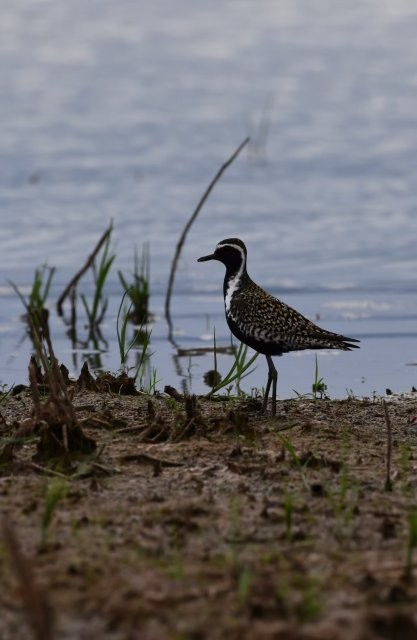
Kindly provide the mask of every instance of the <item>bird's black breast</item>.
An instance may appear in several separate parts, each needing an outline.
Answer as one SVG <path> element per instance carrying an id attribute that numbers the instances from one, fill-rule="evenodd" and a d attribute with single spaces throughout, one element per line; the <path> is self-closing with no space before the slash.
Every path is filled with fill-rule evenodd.
<path id="1" fill-rule="evenodd" d="M 282 343 L 276 342 L 266 341 L 256 336 L 256 333 L 250 333 L 230 316 L 231 315 L 226 313 L 226 319 L 229 327 L 233 335 L 239 340 L 251 348 L 260 353 L 267 355 L 281 355 L 287 350 Z"/>

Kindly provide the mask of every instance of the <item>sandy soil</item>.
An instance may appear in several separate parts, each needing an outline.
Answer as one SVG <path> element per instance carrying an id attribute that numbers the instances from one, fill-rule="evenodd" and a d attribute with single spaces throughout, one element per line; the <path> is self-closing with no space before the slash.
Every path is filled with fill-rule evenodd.
<path id="1" fill-rule="evenodd" d="M 3 452 L 0 480 L 0 508 L 5 524 L 0 542 L 0 639 L 38 638 L 123 640 L 276 639 L 335 639 L 417 638 L 417 588 L 412 563 L 407 563 L 407 550 L 412 551 L 412 520 L 416 503 L 415 419 L 417 402 L 412 396 L 386 398 L 392 429 L 391 491 L 385 491 L 387 472 L 387 420 L 381 400 L 297 400 L 280 402 L 278 418 L 258 418 L 251 403 L 192 401 L 187 404 L 169 397 L 121 396 L 114 393 L 77 392 L 73 401 L 82 430 L 98 443 L 93 455 L 69 460 L 64 467 L 36 455 L 40 435 L 25 431 L 33 408 L 29 391 L 0 400 L 0 448 Z"/>

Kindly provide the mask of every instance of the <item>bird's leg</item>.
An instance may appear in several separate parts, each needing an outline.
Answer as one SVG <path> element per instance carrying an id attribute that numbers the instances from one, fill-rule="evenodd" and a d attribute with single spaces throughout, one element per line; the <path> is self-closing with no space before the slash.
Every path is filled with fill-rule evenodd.
<path id="1" fill-rule="evenodd" d="M 272 408 L 271 415 L 274 416 L 276 415 L 276 395 L 278 374 L 273 362 L 271 355 L 266 355 L 268 366 L 268 379 L 264 399 L 262 410 L 262 413 L 265 413 L 267 406 L 269 392 L 272 384 Z"/>
<path id="2" fill-rule="evenodd" d="M 265 413 L 267 409 L 268 397 L 271 385 L 272 379 L 269 369 L 268 371 L 268 377 L 267 384 L 265 390 L 262 408 L 260 413 L 264 414 Z M 269 367 L 269 362 L 268 365 Z"/>

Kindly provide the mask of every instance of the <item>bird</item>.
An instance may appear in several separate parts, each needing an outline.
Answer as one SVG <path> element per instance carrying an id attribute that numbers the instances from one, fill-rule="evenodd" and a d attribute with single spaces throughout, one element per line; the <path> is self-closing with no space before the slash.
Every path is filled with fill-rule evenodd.
<path id="1" fill-rule="evenodd" d="M 278 373 L 271 357 L 290 352 L 309 349 L 334 349 L 349 351 L 358 347 L 359 340 L 329 331 L 319 327 L 300 313 L 264 290 L 251 279 L 247 271 L 247 250 L 243 241 L 237 238 L 227 238 L 217 244 L 214 253 L 198 258 L 198 262 L 214 260 L 222 262 L 226 268 L 223 289 L 226 321 L 233 335 L 243 343 L 266 357 L 268 368 L 268 377 L 261 412 L 266 413 L 269 395 L 272 384 L 271 415 L 276 416 L 276 397 Z"/>

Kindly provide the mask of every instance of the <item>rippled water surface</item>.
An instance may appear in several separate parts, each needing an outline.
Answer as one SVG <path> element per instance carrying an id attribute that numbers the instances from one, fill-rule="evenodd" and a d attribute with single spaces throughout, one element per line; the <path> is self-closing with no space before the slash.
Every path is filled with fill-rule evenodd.
<path id="1" fill-rule="evenodd" d="M 119 365 L 114 323 L 121 295 L 116 271 L 132 269 L 134 245 L 151 244 L 151 309 L 156 317 L 152 332 L 152 364 L 160 383 L 179 386 L 178 368 L 163 316 L 164 294 L 175 245 L 184 226 L 213 175 L 247 134 L 253 142 L 227 171 L 202 210 L 187 239 L 177 273 L 172 308 L 177 344 L 183 348 L 210 345 L 214 326 L 218 344 L 228 344 L 230 338 L 223 316 L 221 293 L 223 266 L 213 263 L 196 264 L 196 258 L 212 251 L 218 239 L 239 235 L 248 245 L 250 274 L 256 281 L 329 329 L 362 339 L 361 350 L 354 353 L 319 353 L 319 367 L 331 395 L 383 393 L 386 387 L 408 391 L 417 381 L 417 309 L 416 256 L 417 150 L 417 6 L 415 2 L 296 0 L 197 4 L 188 0 L 141 2 L 17 0 L 2 9 L 0 32 L 0 222 L 0 383 L 24 381 L 30 345 L 19 318 L 22 308 L 6 282 L 11 280 L 27 291 L 36 267 L 46 262 L 57 269 L 50 300 L 52 329 L 57 354 L 76 373 L 84 354 L 72 352 L 64 327 L 53 311 L 55 298 L 91 251 L 110 219 L 114 222 L 114 250 L 117 256 L 108 284 L 109 309 L 102 329 L 109 348 L 101 354 L 101 365 L 116 371 Z M 280 358 L 280 394 L 309 393 L 314 373 L 314 353 L 306 352 Z M 212 356 L 179 358 L 181 373 L 195 392 L 203 391 L 202 374 L 212 366 Z M 266 366 L 259 358 L 256 371 L 242 385 L 247 389 L 265 384 Z M 223 372 L 231 365 L 230 355 L 218 362 Z"/>

